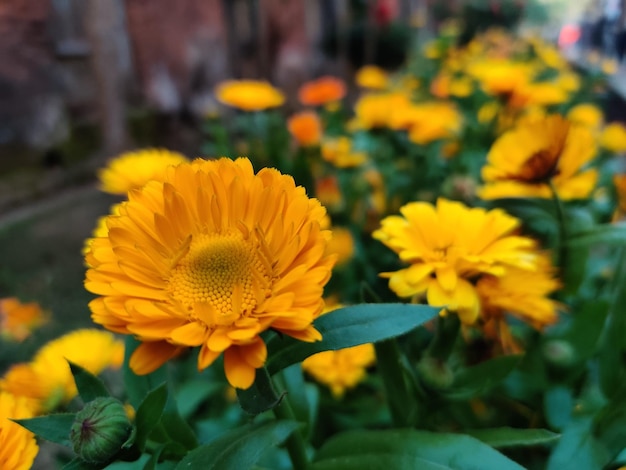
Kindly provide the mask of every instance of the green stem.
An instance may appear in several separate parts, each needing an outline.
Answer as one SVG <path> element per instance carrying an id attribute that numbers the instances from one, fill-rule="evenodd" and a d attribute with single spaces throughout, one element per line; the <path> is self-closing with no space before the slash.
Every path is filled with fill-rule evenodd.
<path id="1" fill-rule="evenodd" d="M 449 312 L 444 316 L 439 316 L 437 320 L 437 325 L 434 337 L 428 348 L 428 355 L 445 362 L 449 357 L 452 352 L 460 330 L 460 321 L 458 315 L 454 313 Z"/>
<path id="2" fill-rule="evenodd" d="M 562 267 L 566 266 L 567 250 L 566 246 L 567 238 L 567 225 L 563 203 L 559 196 L 554 182 L 550 179 L 549 186 L 551 190 L 553 199 L 555 206 L 557 218 L 559 226 L 558 261 L 557 259 L 557 264 Z"/>
<path id="3" fill-rule="evenodd" d="M 388 339 L 374 344 L 375 348 L 377 360 L 377 368 L 380 372 L 387 397 L 388 404 L 394 425 L 398 427 L 403 427 L 409 425 L 411 420 L 415 415 L 415 409 L 410 406 L 415 403 L 408 392 L 401 361 L 401 354 L 396 339 Z"/>
<path id="4" fill-rule="evenodd" d="M 307 468 L 308 464 L 308 460 L 305 443 L 301 432 L 298 428 L 290 435 L 286 441 L 286 447 L 294 470 L 303 470 Z M 288 420 L 293 421 L 297 420 L 294 412 L 291 406 L 288 395 L 286 393 L 279 404 L 273 408 L 274 415 L 278 419 Z"/>

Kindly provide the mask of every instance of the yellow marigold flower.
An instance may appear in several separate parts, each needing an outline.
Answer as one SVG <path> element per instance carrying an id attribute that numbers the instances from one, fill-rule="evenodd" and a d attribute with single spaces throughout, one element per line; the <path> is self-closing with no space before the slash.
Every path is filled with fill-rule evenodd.
<path id="1" fill-rule="evenodd" d="M 341 265 L 352 259 L 354 252 L 354 239 L 352 233 L 348 228 L 335 226 L 337 227 L 331 227 L 332 235 L 327 248 L 328 253 L 337 255 L 337 266 Z"/>
<path id="2" fill-rule="evenodd" d="M 581 85 L 581 78 L 576 72 L 567 71 L 562 73 L 556 78 L 555 82 L 567 92 L 574 92 L 579 90 Z"/>
<path id="3" fill-rule="evenodd" d="M 437 140 L 453 137 L 459 132 L 462 126 L 462 117 L 452 102 L 426 102 L 398 108 L 393 113 L 390 123 L 390 127 L 397 129 L 407 129 L 409 140 L 420 145 L 424 145 Z"/>
<path id="4" fill-rule="evenodd" d="M 288 130 L 300 146 L 313 146 L 319 144 L 322 133 L 322 123 L 317 113 L 310 111 L 304 111 L 295 114 L 290 117 L 287 123 Z"/>
<path id="5" fill-rule="evenodd" d="M 108 221 L 109 232 L 106 238 L 95 239 L 89 254 L 85 285 L 89 291 L 100 296 L 90 303 L 93 320 L 113 331 L 134 335 L 143 342 L 131 356 L 130 367 L 138 374 L 150 373 L 185 348 L 200 347 L 198 369 L 204 369 L 223 353 L 225 373 L 230 385 L 247 389 L 254 381 L 255 369 L 264 366 L 267 352 L 260 333 L 270 328 L 304 341 L 314 341 L 322 338 L 312 324 L 323 308 L 322 289 L 330 277 L 335 257 L 324 254 L 331 233 L 319 227 L 326 212 L 317 199 L 308 199 L 304 188 L 295 186 L 294 179 L 268 167 L 255 174 L 249 159 L 222 159 L 212 161 L 200 160 L 173 168 L 163 182 L 153 181 L 140 190 L 129 193 L 129 200 L 121 205 L 119 216 L 111 216 Z"/>
<path id="6" fill-rule="evenodd" d="M 604 118 L 602 110 L 596 105 L 589 103 L 584 103 L 575 106 L 568 111 L 567 117 L 570 122 L 585 126 L 593 130 L 597 130 L 602 126 Z"/>
<path id="7" fill-rule="evenodd" d="M 412 202 L 400 208 L 401 216 L 389 216 L 382 220 L 380 228 L 373 233 L 374 237 L 398 254 L 401 261 L 411 265 L 407 268 L 395 272 L 381 273 L 382 277 L 389 278 L 389 287 L 400 297 L 405 298 L 425 296 L 429 305 L 444 306 L 457 313 L 464 324 L 473 324 L 478 317 L 480 309 L 479 297 L 471 280 L 481 273 L 502 276 L 507 268 L 514 267 L 533 271 L 536 263 L 535 244 L 530 238 L 514 235 L 520 226 L 520 221 L 498 209 L 488 211 L 481 208 L 469 208 L 461 203 L 439 198 L 435 206 L 424 202 Z"/>
<path id="8" fill-rule="evenodd" d="M 471 95 L 474 88 L 474 84 L 471 78 L 466 76 L 457 77 L 453 77 L 450 75 L 445 73 L 441 73 L 432 81 L 430 89 L 433 95 L 438 98 L 447 98 L 451 96 L 460 97 L 467 97 Z"/>
<path id="9" fill-rule="evenodd" d="M 568 94 L 562 87 L 555 83 L 545 82 L 539 82 L 537 83 L 528 83 L 517 87 L 509 98 L 508 104 L 513 107 L 518 108 L 525 108 L 531 106 L 548 106 L 561 104 L 567 101 L 569 97 Z"/>
<path id="10" fill-rule="evenodd" d="M 489 94 L 494 95 L 509 95 L 530 82 L 535 73 L 534 67 L 526 63 L 521 63 L 503 59 L 483 59 L 470 64 L 467 68 L 467 73 L 479 81 L 484 91 Z"/>
<path id="11" fill-rule="evenodd" d="M 346 94 L 346 87 L 344 81 L 338 78 L 331 76 L 324 76 L 314 80 L 307 82 L 301 86 L 298 92 L 298 96 L 301 103 L 308 106 L 319 106 L 334 102 L 340 101 Z"/>
<path id="12" fill-rule="evenodd" d="M 141 187 L 153 179 L 162 179 L 168 167 L 188 161 L 184 155 L 164 149 L 147 149 L 124 153 L 111 160 L 106 167 L 98 170 L 98 177 L 100 181 L 100 189 L 105 192 L 113 194 L 125 194 L 132 189 Z"/>
<path id="13" fill-rule="evenodd" d="M 4 338 L 18 341 L 22 341 L 28 337 L 34 329 L 39 327 L 48 321 L 48 314 L 36 302 L 22 303 L 15 297 L 6 298 L 0 299 L 0 335 Z"/>
<path id="14" fill-rule="evenodd" d="M 553 196 L 550 186 L 550 181 L 554 185 L 560 198 L 567 199 L 586 198 L 592 191 L 596 183 L 598 175 L 596 170 L 584 168 L 595 155 L 596 149 L 594 137 L 588 128 L 571 123 L 559 115 L 549 115 L 544 118 L 526 121 L 499 137 L 492 146 L 487 156 L 487 163 L 482 170 L 482 176 L 485 184 L 477 193 L 482 199 L 494 199 L 506 197 L 530 197 L 549 198 Z"/>
<path id="15" fill-rule="evenodd" d="M 479 109 L 477 113 L 477 118 L 480 123 L 485 124 L 492 122 L 498 114 L 500 110 L 500 104 L 496 101 L 491 101 L 482 105 Z"/>
<path id="16" fill-rule="evenodd" d="M 33 416 L 24 399 L 13 395 L 9 393 L 0 391 L 0 468 L 3 470 L 28 470 L 30 469 L 39 450 L 34 434 L 18 424 L 12 421 L 12 419 L 27 419 Z"/>
<path id="17" fill-rule="evenodd" d="M 372 65 L 367 65 L 359 69 L 356 74 L 355 80 L 357 85 L 363 88 L 375 90 L 383 90 L 389 87 L 389 78 L 387 72 L 379 67 Z"/>
<path id="18" fill-rule="evenodd" d="M 0 389 L 6 390 L 16 395 L 25 397 L 33 401 L 33 406 L 37 413 L 42 413 L 52 411 L 60 404 L 68 402 L 76 396 L 77 390 L 67 360 L 75 363 L 94 374 L 98 374 L 108 368 L 119 368 L 123 362 L 124 344 L 109 332 L 95 329 L 83 329 L 74 331 L 49 342 L 40 349 L 30 363 L 24 364 L 16 364 L 10 368 L 0 382 Z"/>
<path id="19" fill-rule="evenodd" d="M 367 161 L 367 153 L 352 150 L 352 142 L 350 138 L 345 136 L 337 138 L 327 139 L 322 142 L 321 149 L 321 155 L 323 159 L 331 163 L 338 168 L 350 168 L 359 166 L 363 164 Z"/>
<path id="20" fill-rule="evenodd" d="M 614 153 L 619 153 L 626 152 L 626 126 L 623 124 L 618 122 L 614 122 L 607 125 L 603 130 L 600 136 L 600 145 L 607 150 Z"/>
<path id="21" fill-rule="evenodd" d="M 259 111 L 281 106 L 285 100 L 284 94 L 279 90 L 266 81 L 250 80 L 228 80 L 221 83 L 216 87 L 215 92 L 217 100 L 226 105 L 232 107 L 248 112 Z"/>
<path id="22" fill-rule="evenodd" d="M 403 93 L 394 92 L 392 93 L 372 93 L 362 96 L 357 102 L 354 109 L 356 118 L 361 128 L 366 129 L 389 127 L 393 114 L 399 110 L 410 106 L 410 99 Z"/>
<path id="23" fill-rule="evenodd" d="M 559 303 L 548 297 L 562 286 L 554 276 L 554 270 L 549 259 L 545 256 L 538 256 L 538 270 L 532 271 L 509 267 L 502 276 L 484 275 L 476 282 L 476 287 L 481 303 L 481 316 L 487 324 L 487 332 L 491 331 L 492 335 L 501 342 L 504 350 L 508 353 L 518 352 L 519 348 L 510 334 L 505 318 L 506 313 L 516 317 L 539 330 L 558 321 Z"/>
<path id="24" fill-rule="evenodd" d="M 374 346 L 370 343 L 348 348 L 318 353 L 306 358 L 302 363 L 303 370 L 318 382 L 328 386 L 335 398 L 341 398 L 347 390 L 355 387 L 366 375 L 366 369 L 374 364 L 376 360 Z M 343 306 L 339 304 L 327 309 L 324 314 Z"/>
<path id="25" fill-rule="evenodd" d="M 92 238 L 87 238 L 84 243 L 82 251 L 83 256 L 87 256 L 87 253 L 91 251 L 91 245 L 96 238 L 106 237 L 108 233 L 108 228 L 106 223 L 108 216 L 102 216 L 97 219 L 95 227 L 92 232 Z M 120 204 L 114 204 L 110 209 L 110 214 L 119 215 L 119 208 Z"/>

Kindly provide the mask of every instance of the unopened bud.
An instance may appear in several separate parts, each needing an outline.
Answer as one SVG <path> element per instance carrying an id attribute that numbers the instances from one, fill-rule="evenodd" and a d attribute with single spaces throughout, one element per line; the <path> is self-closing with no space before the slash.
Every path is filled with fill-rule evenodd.
<path id="1" fill-rule="evenodd" d="M 75 453 L 86 462 L 96 464 L 103 464 L 111 461 L 120 450 L 129 437 L 132 430 L 132 426 L 128 419 L 123 403 L 111 397 L 100 397 L 87 403 L 83 409 L 77 413 L 74 423 L 71 428 L 70 437 Z"/>
<path id="2" fill-rule="evenodd" d="M 570 343 L 564 340 L 554 339 L 546 342 L 543 348 L 544 355 L 548 362 L 555 366 L 564 367 L 570 366 L 575 362 L 576 356 L 574 349 Z"/>
<path id="3" fill-rule="evenodd" d="M 438 390 L 443 390 L 449 388 L 452 384 L 454 380 L 454 374 L 453 372 L 446 362 L 434 357 L 423 357 L 417 365 L 417 369 L 424 383 L 429 387 Z"/>

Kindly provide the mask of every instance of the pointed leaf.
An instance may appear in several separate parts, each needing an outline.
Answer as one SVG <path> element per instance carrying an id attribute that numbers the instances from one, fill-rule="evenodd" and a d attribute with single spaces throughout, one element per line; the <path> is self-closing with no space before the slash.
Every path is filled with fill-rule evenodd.
<path id="1" fill-rule="evenodd" d="M 154 429 L 161 419 L 167 399 L 167 385 L 164 383 L 157 388 L 149 393 L 142 402 L 137 410 L 135 421 L 136 432 L 135 439 L 135 444 L 140 450 L 144 449 L 146 441 L 151 431 Z"/>
<path id="2" fill-rule="evenodd" d="M 243 410 L 250 414 L 256 415 L 273 408 L 281 401 L 283 395 L 278 395 L 273 386 L 266 369 L 263 367 L 256 370 L 255 380 L 252 386 L 245 390 L 237 389 L 237 394 L 239 403 Z"/>
<path id="3" fill-rule="evenodd" d="M 69 361 L 68 362 L 79 394 L 84 403 L 89 402 L 99 397 L 109 397 L 110 395 L 104 384 L 99 378 L 80 366 Z"/>
<path id="4" fill-rule="evenodd" d="M 265 451 L 280 444 L 294 431 L 298 428 L 299 424 L 293 421 L 272 421 L 270 422 L 243 426 L 227 433 L 208 444 L 200 447 L 188 453 L 177 466 L 175 470 L 204 470 L 243 469 L 253 467 Z"/>
<path id="5" fill-rule="evenodd" d="M 333 311 L 320 317 L 313 323 L 322 336 L 323 340 L 311 343 L 299 341 L 291 338 L 275 336 L 268 341 L 268 358 L 267 366 L 268 372 L 272 375 L 290 365 L 300 362 L 311 355 L 323 351 L 341 349 L 367 343 L 373 343 L 405 334 L 437 316 L 440 308 L 423 305 L 394 303 L 390 304 L 362 304 L 350 306 Z"/>
<path id="6" fill-rule="evenodd" d="M 559 442 L 550 455 L 547 466 L 547 470 L 578 469 L 599 469 L 603 468 L 610 462 L 613 457 L 607 448 L 592 433 L 591 427 L 593 422 L 591 417 L 581 417 L 583 418 L 572 419 L 569 424 L 564 430 Z"/>
<path id="7" fill-rule="evenodd" d="M 587 230 L 579 232 L 572 236 L 567 241 L 568 246 L 582 246 L 605 245 L 611 244 L 616 245 L 626 245 L 626 223 L 617 223 L 613 224 L 597 225 Z"/>
<path id="8" fill-rule="evenodd" d="M 506 427 L 501 428 L 483 429 L 466 431 L 467 434 L 494 448 L 498 448 L 519 447 L 552 444 L 559 440 L 560 435 L 544 429 L 519 429 Z"/>
<path id="9" fill-rule="evenodd" d="M 509 373 L 517 366 L 521 359 L 521 355 L 500 356 L 474 366 L 464 369 L 457 373 L 452 388 L 444 393 L 448 398 L 455 399 L 464 399 L 484 393 L 504 380 Z"/>
<path id="10" fill-rule="evenodd" d="M 13 420 L 40 437 L 49 441 L 64 445 L 69 445 L 70 431 L 75 419 L 75 413 L 64 413 L 60 414 L 55 414 L 27 419 Z"/>

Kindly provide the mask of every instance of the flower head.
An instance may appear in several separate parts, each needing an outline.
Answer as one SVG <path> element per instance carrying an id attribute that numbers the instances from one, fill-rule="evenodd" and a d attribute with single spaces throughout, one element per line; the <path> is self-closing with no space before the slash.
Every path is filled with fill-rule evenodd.
<path id="1" fill-rule="evenodd" d="M 253 382 L 256 370 L 266 362 L 266 345 L 258 334 L 270 328 L 304 341 L 319 340 L 320 335 L 311 324 L 323 309 L 322 289 L 330 277 L 335 258 L 325 254 L 330 232 L 320 227 L 326 211 L 317 200 L 308 198 L 303 187 L 297 187 L 291 177 L 266 168 L 255 174 L 249 159 L 222 159 L 212 161 L 200 160 L 173 168 L 164 182 L 153 181 L 142 189 L 130 193 L 128 201 L 122 204 L 119 216 L 111 216 L 107 222 L 109 229 L 107 237 L 94 239 L 87 257 L 86 289 L 100 296 L 90 303 L 93 320 L 113 331 L 134 335 L 143 342 L 130 358 L 130 367 L 138 374 L 150 373 L 186 347 L 200 347 L 198 369 L 204 369 L 223 353 L 226 376 L 233 387 L 248 388 Z"/>
<path id="2" fill-rule="evenodd" d="M 387 72 L 379 67 L 372 65 L 367 65 L 359 69 L 356 74 L 355 81 L 359 87 L 375 90 L 383 90 L 387 88 L 389 84 L 389 78 Z"/>
<path id="3" fill-rule="evenodd" d="M 30 335 L 33 329 L 39 327 L 48 321 L 48 315 L 36 302 L 22 303 L 16 298 L 13 297 L 0 299 L 0 336 L 18 341 L 22 341 Z"/>
<path id="4" fill-rule="evenodd" d="M 303 370 L 317 381 L 329 387 L 334 398 L 341 398 L 347 390 L 355 387 L 366 375 L 366 369 L 374 364 L 376 359 L 373 344 L 367 343 L 348 348 L 317 353 L 305 359 L 302 363 Z M 325 314 L 342 307 L 338 304 L 325 310 Z"/>
<path id="5" fill-rule="evenodd" d="M 584 168 L 595 155 L 596 149 L 593 135 L 587 128 L 575 125 L 558 115 L 550 115 L 542 118 L 527 120 L 498 138 L 491 148 L 487 157 L 487 164 L 482 170 L 482 175 L 485 185 L 477 192 L 482 199 L 493 199 L 505 197 L 533 197 L 548 198 L 552 197 L 551 182 L 556 189 L 559 197 L 563 199 L 586 198 L 594 188 L 598 175 L 595 169 Z"/>
<path id="6" fill-rule="evenodd" d="M 398 254 L 401 261 L 411 266 L 395 272 L 382 273 L 381 276 L 389 278 L 389 287 L 400 297 L 406 298 L 425 296 L 428 304 L 435 306 L 447 306 L 448 310 L 456 311 L 463 323 L 470 324 L 477 320 L 480 309 L 479 297 L 471 280 L 481 274 L 503 275 L 508 267 L 513 267 L 533 271 L 536 263 L 535 244 L 533 240 L 515 234 L 520 225 L 520 221 L 498 209 L 488 211 L 481 208 L 469 208 L 461 203 L 439 198 L 435 206 L 424 202 L 412 202 L 400 208 L 401 216 L 389 216 L 382 220 L 380 228 L 373 233 L 373 237 L 379 240 Z"/>
<path id="7" fill-rule="evenodd" d="M 288 130 L 300 146 L 313 146 L 319 144 L 322 133 L 322 126 L 321 121 L 317 113 L 310 111 L 305 111 L 294 114 L 290 117 L 287 124 Z"/>
<path id="8" fill-rule="evenodd" d="M 604 116 L 602 110 L 596 105 L 588 103 L 583 103 L 575 106 L 568 111 L 567 117 L 570 122 L 582 125 L 588 127 L 593 130 L 599 129 L 603 125 Z"/>
<path id="9" fill-rule="evenodd" d="M 7 392 L 0 391 L 0 467 L 4 470 L 30 470 L 39 449 L 34 434 L 18 424 L 12 421 L 12 419 L 24 419 L 33 417 L 30 409 L 23 398 L 17 397 Z"/>
<path id="10" fill-rule="evenodd" d="M 260 111 L 280 106 L 284 103 L 285 97 L 282 92 L 267 82 L 254 80 L 229 80 L 219 84 L 216 88 L 215 92 L 217 100 L 226 105 L 245 111 Z"/>
<path id="11" fill-rule="evenodd" d="M 99 170 L 98 175 L 101 191 L 113 194 L 126 194 L 129 190 L 141 187 L 153 179 L 162 179 L 168 167 L 188 161 L 184 155 L 164 149 L 145 149 L 137 151 L 124 153 L 111 160 L 106 167 Z"/>
<path id="12" fill-rule="evenodd" d="M 623 124 L 618 122 L 614 122 L 607 125 L 603 130 L 600 136 L 600 145 L 609 151 L 615 153 L 619 153 L 626 152 L 626 126 Z"/>
<path id="13" fill-rule="evenodd" d="M 342 137 L 325 139 L 322 143 L 321 148 L 321 155 L 324 160 L 339 168 L 351 168 L 359 166 L 363 164 L 367 161 L 367 154 L 361 151 L 354 150 L 352 147 L 352 141 L 349 137 L 341 136 Z"/>
<path id="14" fill-rule="evenodd" d="M 338 78 L 330 76 L 324 76 L 317 79 L 304 83 L 300 88 L 298 92 L 298 96 L 301 103 L 308 106 L 318 106 L 342 100 L 346 94 L 346 87 L 344 82 Z"/>
<path id="15" fill-rule="evenodd" d="M 123 362 L 124 350 L 124 345 L 109 332 L 93 329 L 85 329 L 74 331 L 49 342 L 40 349 L 30 363 L 15 364 L 9 369 L 0 382 L 0 389 L 6 390 L 16 395 L 28 398 L 35 413 L 49 412 L 56 408 L 59 404 L 68 402 L 76 396 L 77 390 L 67 361 L 71 361 L 94 374 L 98 374 L 108 367 L 119 368 Z"/>

